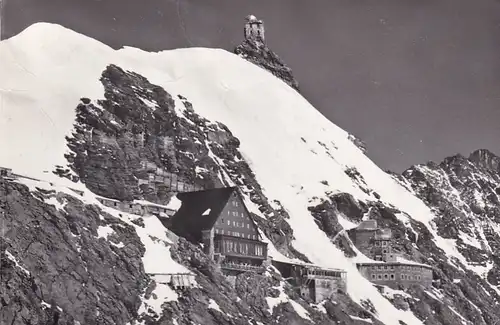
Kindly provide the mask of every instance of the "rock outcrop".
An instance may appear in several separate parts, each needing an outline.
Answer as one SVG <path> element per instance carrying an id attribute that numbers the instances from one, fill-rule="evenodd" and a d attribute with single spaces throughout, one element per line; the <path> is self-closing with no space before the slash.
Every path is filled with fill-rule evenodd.
<path id="1" fill-rule="evenodd" d="M 245 28 L 245 33 L 243 42 L 234 49 L 234 53 L 248 61 L 266 70 L 283 81 L 296 90 L 299 91 L 299 84 L 293 75 L 292 71 L 277 54 L 270 49 L 263 37 L 255 38 L 248 35 Z M 252 16 L 248 16 L 247 19 L 251 18 L 256 19 Z"/>
<path id="2" fill-rule="evenodd" d="M 149 281 L 144 271 L 141 259 L 144 253 L 144 246 L 131 226 L 101 211 L 95 205 L 85 205 L 80 201 L 64 193 L 48 192 L 40 189 L 32 191 L 26 186 L 12 182 L 1 181 L 0 196 L 3 200 L 1 250 L 1 275 L 0 292 L 2 307 L 0 313 L 0 324 L 74 324 L 76 320 L 83 324 L 124 324 L 136 317 L 141 303 L 140 296 Z M 108 241 L 99 237 L 98 227 L 111 227 L 113 232 Z M 45 203 L 49 200 L 63 207 L 57 208 L 53 205 Z M 121 243 L 125 246 L 119 249 L 113 243 Z"/>

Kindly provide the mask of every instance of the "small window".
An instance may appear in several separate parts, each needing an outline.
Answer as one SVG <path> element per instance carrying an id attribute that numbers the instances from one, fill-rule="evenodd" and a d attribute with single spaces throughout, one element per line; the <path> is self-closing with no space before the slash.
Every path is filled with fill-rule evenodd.
<path id="1" fill-rule="evenodd" d="M 132 208 L 133 207 L 131 203 L 129 206 L 129 208 Z"/>
<path id="2" fill-rule="evenodd" d="M 383 253 L 386 254 L 387 252 L 386 248 L 385 250 L 384 248 Z"/>
<path id="3" fill-rule="evenodd" d="M 378 280 L 381 280 L 382 279 L 382 275 L 380 274 L 377 275 Z"/>
<path id="4" fill-rule="evenodd" d="M 230 220 L 227 220 L 227 224 L 230 225 Z"/>
<path id="5" fill-rule="evenodd" d="M 376 275 L 375 274 L 371 274 L 371 278 L 374 279 L 376 279 Z"/>
<path id="6" fill-rule="evenodd" d="M 390 279 L 393 280 L 395 279 L 395 274 L 390 274 Z"/>
<path id="7" fill-rule="evenodd" d="M 250 229 L 250 224 L 247 224 L 247 229 Z"/>
<path id="8" fill-rule="evenodd" d="M 384 274 L 384 279 L 386 279 L 386 281 L 389 277 L 389 275 L 388 274 Z"/>

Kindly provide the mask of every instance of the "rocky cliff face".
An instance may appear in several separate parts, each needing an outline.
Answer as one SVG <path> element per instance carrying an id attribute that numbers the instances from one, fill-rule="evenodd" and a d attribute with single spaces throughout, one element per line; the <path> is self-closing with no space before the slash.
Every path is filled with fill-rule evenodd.
<path id="1" fill-rule="evenodd" d="M 257 43 L 250 40 L 246 39 L 234 49 L 234 53 L 248 61 L 268 71 L 283 81 L 296 90 L 299 91 L 299 83 L 295 78 L 291 69 L 284 63 L 282 59 L 265 44 Z"/>
<path id="2" fill-rule="evenodd" d="M 145 249 L 133 227 L 105 213 L 93 205 L 86 205 L 72 196 L 55 191 L 33 188 L 14 182 L 1 180 L 0 193 L 2 205 L 1 269 L 0 297 L 1 299 L 0 324 L 77 324 L 99 323 L 104 324 L 123 324 L 137 316 L 141 302 L 140 297 L 148 282 L 141 260 Z M 114 235 L 109 237 L 109 241 L 99 237 L 98 227 L 109 226 L 114 230 Z M 116 243 L 123 243 L 124 248 L 117 248 Z"/>
<path id="3" fill-rule="evenodd" d="M 455 261 L 456 265 L 445 265 L 439 257 L 439 248 L 430 246 L 423 231 L 418 231 L 417 245 L 420 252 L 431 258 L 428 262 L 437 267 L 437 273 L 440 280 L 439 288 L 445 292 L 447 299 L 460 307 L 461 313 L 472 323 L 493 323 L 499 319 L 498 310 L 500 282 L 500 222 L 499 157 L 487 150 L 482 149 L 472 152 L 468 158 L 461 155 L 449 157 L 439 164 L 431 162 L 411 167 L 399 176 L 393 175 L 398 181 L 412 191 L 432 208 L 438 217 L 433 221 L 440 236 L 457 243 L 457 248 L 464 257 L 464 261 Z"/>

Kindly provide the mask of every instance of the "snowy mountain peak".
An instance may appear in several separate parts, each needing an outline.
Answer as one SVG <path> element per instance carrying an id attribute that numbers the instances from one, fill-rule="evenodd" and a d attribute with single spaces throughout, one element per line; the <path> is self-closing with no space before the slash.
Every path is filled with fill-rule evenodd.
<path id="1" fill-rule="evenodd" d="M 297 92 L 291 73 L 268 49 L 261 52 L 244 43 L 238 53 L 254 53 L 265 70 L 227 51 L 197 48 L 151 53 L 132 48 L 115 50 L 92 39 L 54 24 L 35 24 L 16 37 L 0 42 L 0 69 L 3 106 L 0 112 L 0 146 L 13 150 L 0 152 L 0 166 L 13 168 L 14 173 L 35 178 L 1 179 L 0 196 L 5 198 L 5 223 L 8 230 L 0 243 L 10 255 L 2 254 L 2 275 L 21 297 L 19 305 L 7 305 L 11 316 L 22 307 L 44 321 L 56 314 L 67 323 L 130 324 L 241 324 L 355 324 L 370 322 L 377 324 L 467 324 L 489 325 L 500 316 L 496 303 L 500 300 L 495 275 L 499 263 L 494 257 L 498 220 L 498 196 L 493 188 L 498 179 L 475 170 L 460 175 L 451 169 L 416 166 L 399 179 L 380 170 L 353 142 L 349 134 L 326 119 Z M 269 256 L 278 261 L 305 261 L 323 267 L 347 270 L 347 292 L 338 294 L 337 301 L 315 305 L 302 298 L 271 266 L 263 277 L 244 273 L 233 287 L 220 273 L 214 263 L 195 245 L 181 238 L 172 240 L 157 219 L 122 212 L 100 203 L 100 196 L 118 202 L 147 201 L 169 206 L 172 195 L 171 187 L 149 188 L 147 169 L 183 182 L 207 187 L 237 186 L 269 249 Z M 356 263 L 370 261 L 353 244 L 348 232 L 366 219 L 374 219 L 381 227 L 391 228 L 397 249 L 413 260 L 431 265 L 435 270 L 432 289 L 416 286 L 404 291 L 374 285 L 358 271 Z M 196 286 L 182 289 L 167 285 L 161 274 L 196 274 Z M 488 231 L 471 216 L 486 222 L 493 231 Z M 42 297 L 53 300 L 53 311 L 43 307 L 48 304 Z M 9 288 L 9 298 L 17 297 Z M 80 195 L 67 187 L 81 190 Z"/>

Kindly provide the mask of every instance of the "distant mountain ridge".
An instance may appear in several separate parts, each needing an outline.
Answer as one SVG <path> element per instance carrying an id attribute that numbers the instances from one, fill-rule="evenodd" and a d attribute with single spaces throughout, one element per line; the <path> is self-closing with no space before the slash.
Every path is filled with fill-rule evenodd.
<path id="1" fill-rule="evenodd" d="M 439 164 L 430 162 L 424 165 L 413 166 L 404 172 L 400 178 L 412 191 L 432 208 L 439 217 L 435 219 L 438 231 L 442 237 L 457 240 L 458 247 L 467 260 L 483 268 L 484 275 L 492 286 L 498 286 L 500 278 L 500 267 L 498 263 L 500 255 L 500 158 L 489 150 L 480 149 L 473 152 L 467 158 L 459 154 L 446 158 Z"/>

